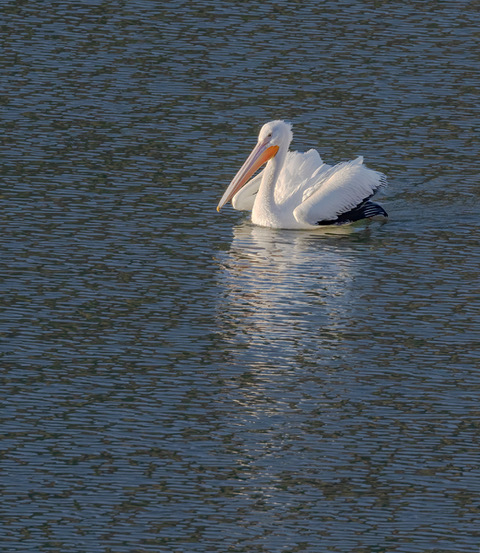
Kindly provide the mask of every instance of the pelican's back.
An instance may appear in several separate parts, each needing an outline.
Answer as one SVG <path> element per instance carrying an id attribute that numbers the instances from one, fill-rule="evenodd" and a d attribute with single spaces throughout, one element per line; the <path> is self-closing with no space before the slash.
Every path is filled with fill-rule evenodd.
<path id="1" fill-rule="evenodd" d="M 316 150 L 312 149 L 304 153 L 293 151 L 288 151 L 285 162 L 275 187 L 275 204 L 284 206 L 291 205 L 293 209 L 301 203 L 303 195 L 314 183 L 318 181 L 319 175 L 328 170 L 330 166 L 324 163 Z"/>

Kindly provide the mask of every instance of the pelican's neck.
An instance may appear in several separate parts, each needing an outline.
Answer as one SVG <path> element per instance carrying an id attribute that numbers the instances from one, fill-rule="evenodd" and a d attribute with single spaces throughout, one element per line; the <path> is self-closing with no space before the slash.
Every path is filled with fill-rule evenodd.
<path id="1" fill-rule="evenodd" d="M 269 160 L 264 170 L 262 179 L 257 196 L 254 204 L 260 206 L 269 211 L 274 211 L 276 206 L 275 197 L 275 186 L 284 164 L 289 144 L 280 146 L 278 153 L 273 158 Z"/>

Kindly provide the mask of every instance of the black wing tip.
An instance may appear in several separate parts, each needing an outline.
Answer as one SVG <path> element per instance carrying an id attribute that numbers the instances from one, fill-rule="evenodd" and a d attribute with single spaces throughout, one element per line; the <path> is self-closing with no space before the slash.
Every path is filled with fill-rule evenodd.
<path id="1" fill-rule="evenodd" d="M 363 211 L 363 217 L 366 218 L 371 218 L 377 216 L 389 217 L 388 216 L 388 214 L 382 206 L 373 202 L 366 202 L 365 207 Z"/>
<path id="2" fill-rule="evenodd" d="M 382 206 L 376 203 L 367 200 L 361 203 L 353 209 L 339 215 L 333 220 L 326 220 L 317 222 L 316 225 L 340 225 L 355 222 L 364 219 L 369 219 L 373 217 L 380 216 L 388 218 L 388 214 Z"/>

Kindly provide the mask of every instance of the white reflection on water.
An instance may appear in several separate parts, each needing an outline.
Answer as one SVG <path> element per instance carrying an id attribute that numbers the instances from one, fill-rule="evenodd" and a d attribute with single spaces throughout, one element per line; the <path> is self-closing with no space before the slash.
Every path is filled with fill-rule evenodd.
<path id="1" fill-rule="evenodd" d="M 357 270 L 357 261 L 350 245 L 350 236 L 356 229 L 349 227 L 329 230 L 329 234 L 316 232 L 282 231 L 252 226 L 246 223 L 235 227 L 231 246 L 224 259 L 220 273 L 220 285 L 223 289 L 217 312 L 227 340 L 248 349 L 249 363 L 281 360 L 282 365 L 295 363 L 299 355 L 304 359 L 323 349 L 323 355 L 330 357 L 335 354 L 331 349 L 332 343 L 341 341 L 342 325 L 351 310 L 350 297 Z"/>

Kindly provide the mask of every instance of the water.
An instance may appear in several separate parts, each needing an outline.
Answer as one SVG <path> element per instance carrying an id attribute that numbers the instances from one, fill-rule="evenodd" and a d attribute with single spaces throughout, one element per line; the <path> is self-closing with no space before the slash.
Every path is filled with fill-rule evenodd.
<path id="1" fill-rule="evenodd" d="M 2 552 L 98 552 L 407 552 L 476 553 L 480 545 L 479 467 L 480 308 L 479 289 L 479 13 L 475 2 L 364 2 L 352 0 L 294 3 L 281 0 L 275 3 L 167 2 L 3 3 L 2 26 L 1 266 L 2 480 Z M 294 122 L 294 149 L 317 148 L 328 164 L 364 154 L 367 165 L 388 174 L 391 185 L 380 201 L 390 214 L 390 221 L 324 233 L 269 230 L 252 226 L 244 215 L 227 208 L 216 214 L 216 202 L 252 147 L 261 123 L 281 117 Z"/>

